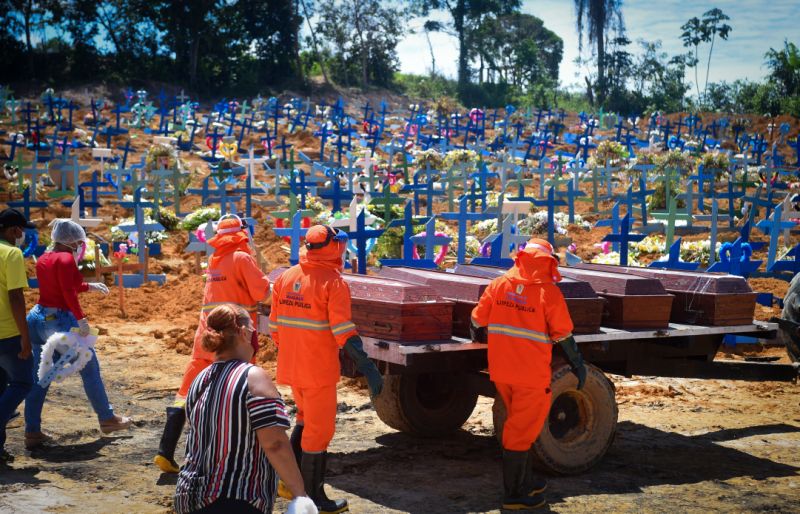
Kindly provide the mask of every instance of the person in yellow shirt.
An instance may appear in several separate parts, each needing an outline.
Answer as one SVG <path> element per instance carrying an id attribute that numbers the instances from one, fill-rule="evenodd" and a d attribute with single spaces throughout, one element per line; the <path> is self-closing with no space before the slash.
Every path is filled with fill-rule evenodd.
<path id="1" fill-rule="evenodd" d="M 31 389 L 33 381 L 32 349 L 28 333 L 26 318 L 26 307 L 23 291 L 28 285 L 23 255 L 19 247 L 25 242 L 25 228 L 36 228 L 18 210 L 9 208 L 0 212 L 0 368 L 4 373 L 6 387 L 0 396 L 0 463 L 13 463 L 13 458 L 4 448 L 6 437 L 6 426 L 9 420 Z"/>

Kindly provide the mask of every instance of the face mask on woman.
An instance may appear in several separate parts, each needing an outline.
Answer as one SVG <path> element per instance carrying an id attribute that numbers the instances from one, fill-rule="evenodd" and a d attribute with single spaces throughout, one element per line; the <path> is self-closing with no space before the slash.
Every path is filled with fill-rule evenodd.
<path id="1" fill-rule="evenodd" d="M 22 247 L 26 239 L 26 235 L 24 231 L 22 231 L 20 236 L 15 239 L 15 246 L 18 247 Z"/>
<path id="2" fill-rule="evenodd" d="M 72 252 L 72 254 L 76 264 L 78 264 L 83 258 L 86 252 L 86 244 L 83 242 L 79 242 L 76 248 Z"/>

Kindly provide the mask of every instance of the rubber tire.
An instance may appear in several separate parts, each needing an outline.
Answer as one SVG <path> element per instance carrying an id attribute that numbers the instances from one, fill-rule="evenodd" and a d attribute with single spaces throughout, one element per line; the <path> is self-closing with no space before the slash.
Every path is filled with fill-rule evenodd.
<path id="1" fill-rule="evenodd" d="M 782 318 L 796 323 L 800 323 L 800 274 L 798 274 L 792 280 L 784 300 L 784 306 L 782 312 Z M 789 333 L 783 330 L 779 330 L 779 338 L 784 344 L 788 354 L 793 362 L 800 362 L 800 337 Z"/>
<path id="2" fill-rule="evenodd" d="M 551 431 L 552 418 L 558 414 L 551 408 L 550 415 L 531 451 L 535 466 L 544 471 L 556 474 L 569 475 L 583 472 L 591 468 L 601 460 L 614 440 L 616 432 L 618 416 L 618 407 L 616 402 L 614 386 L 601 370 L 591 365 L 587 365 L 587 379 L 582 391 L 577 391 L 577 379 L 567 364 L 554 369 L 551 386 L 553 406 L 561 396 L 577 405 L 584 414 L 581 418 L 586 428 L 582 433 L 575 433 L 574 429 L 565 434 L 571 438 L 569 442 L 556 438 Z M 502 432 L 507 413 L 503 402 L 498 394 L 493 405 L 493 418 L 496 435 L 502 444 Z"/>
<path id="3" fill-rule="evenodd" d="M 380 395 L 373 399 L 373 406 L 379 418 L 387 425 L 401 432 L 420 437 L 438 437 L 450 434 L 460 428 L 471 415 L 477 402 L 478 394 L 470 390 L 463 375 L 437 374 L 402 374 L 385 376 L 383 389 Z M 441 394 L 436 397 L 426 397 L 426 393 L 434 392 L 438 389 Z"/>

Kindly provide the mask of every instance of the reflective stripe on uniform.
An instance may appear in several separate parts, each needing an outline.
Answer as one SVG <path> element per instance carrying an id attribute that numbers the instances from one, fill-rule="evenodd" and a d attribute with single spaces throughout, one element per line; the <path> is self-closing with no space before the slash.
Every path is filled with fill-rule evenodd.
<path id="1" fill-rule="evenodd" d="M 295 328 L 302 328 L 312 330 L 329 330 L 330 326 L 328 322 L 324 321 L 314 320 L 306 318 L 296 318 L 281 316 L 277 316 L 277 325 Z"/>
<path id="2" fill-rule="evenodd" d="M 201 307 L 201 311 L 205 312 L 209 312 L 215 308 L 219 306 L 229 304 L 234 305 L 240 307 L 245 310 L 249 313 L 257 312 L 257 305 L 243 305 L 232 302 L 213 302 L 205 304 Z"/>
<path id="3" fill-rule="evenodd" d="M 271 320 L 269 320 L 268 327 L 271 332 L 276 332 L 278 328 L 278 327 L 277 323 L 276 323 Z"/>
<path id="4" fill-rule="evenodd" d="M 508 325 L 490 323 L 488 326 L 488 334 L 497 334 L 531 340 L 536 342 L 548 344 L 552 342 L 548 335 L 541 332 Z"/>
<path id="5" fill-rule="evenodd" d="M 346 321 L 333 326 L 331 329 L 333 335 L 340 335 L 349 331 L 355 329 L 355 325 L 350 321 Z"/>

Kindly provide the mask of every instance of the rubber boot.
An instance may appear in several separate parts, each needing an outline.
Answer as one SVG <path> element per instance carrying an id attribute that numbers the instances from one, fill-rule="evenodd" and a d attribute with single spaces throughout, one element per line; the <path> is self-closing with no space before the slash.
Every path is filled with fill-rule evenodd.
<path id="1" fill-rule="evenodd" d="M 538 469 L 534 465 L 534 458 L 531 451 L 528 452 L 528 474 L 526 478 L 526 490 L 528 491 L 528 495 L 531 496 L 545 492 L 548 486 L 548 482 L 546 478 L 538 473 Z"/>
<path id="2" fill-rule="evenodd" d="M 546 502 L 541 494 L 536 494 L 529 496 L 526 490 L 528 470 L 528 451 L 513 451 L 503 449 L 503 468 L 504 492 L 502 508 L 508 510 L 533 510 L 538 508 L 544 506 Z"/>
<path id="3" fill-rule="evenodd" d="M 327 452 L 313 453 L 309 453 L 303 452 L 302 456 L 300 469 L 306 491 L 309 496 L 314 502 L 318 509 L 320 514 L 336 514 L 350 510 L 346 500 L 333 500 L 328 498 L 324 489 L 324 480 L 326 468 Z"/>
<path id="4" fill-rule="evenodd" d="M 184 407 L 166 407 L 166 416 L 167 418 L 159 445 L 158 453 L 154 459 L 154 463 L 165 473 L 178 473 L 180 468 L 174 459 L 175 451 L 186 420 L 186 415 Z"/>
<path id="5" fill-rule="evenodd" d="M 290 443 L 296 459 L 298 467 L 299 468 L 301 463 L 302 453 L 301 442 L 304 425 L 296 424 L 290 436 Z M 279 496 L 290 501 L 294 498 L 292 493 L 283 481 L 280 478 L 278 482 L 277 492 Z"/>

